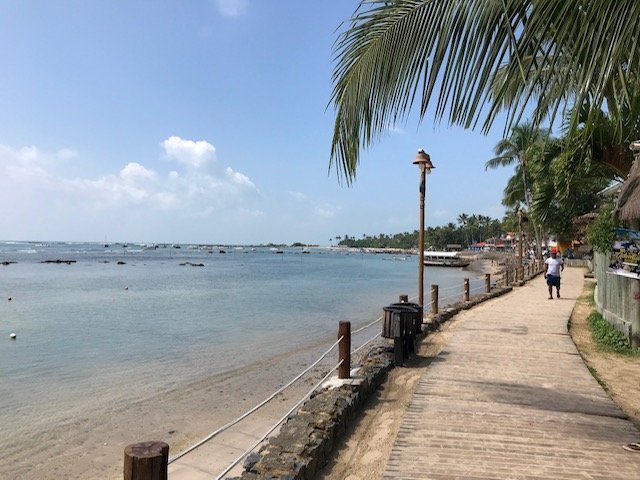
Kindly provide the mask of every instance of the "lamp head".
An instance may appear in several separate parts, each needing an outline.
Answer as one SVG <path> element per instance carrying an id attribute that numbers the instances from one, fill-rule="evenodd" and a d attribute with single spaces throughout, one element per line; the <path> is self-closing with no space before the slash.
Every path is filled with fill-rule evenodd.
<path id="1" fill-rule="evenodd" d="M 421 170 L 425 170 L 428 175 L 434 167 L 432 163 L 429 155 L 425 153 L 423 149 L 419 149 L 416 158 L 412 163 L 418 165 Z"/>

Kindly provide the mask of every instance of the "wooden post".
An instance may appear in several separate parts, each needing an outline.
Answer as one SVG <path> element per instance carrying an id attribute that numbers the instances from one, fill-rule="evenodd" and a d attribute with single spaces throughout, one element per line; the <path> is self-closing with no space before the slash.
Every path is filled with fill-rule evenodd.
<path id="1" fill-rule="evenodd" d="M 485 275 L 485 289 L 486 293 L 490 293 L 491 291 L 491 278 L 490 280 L 491 275 L 488 273 L 486 274 Z"/>
<path id="2" fill-rule="evenodd" d="M 398 312 L 394 312 L 393 315 L 394 348 L 394 358 L 396 366 L 402 366 L 404 363 L 404 340 L 403 336 L 404 334 L 401 321 L 401 314 Z"/>
<path id="3" fill-rule="evenodd" d="M 351 324 L 347 321 L 340 321 L 339 324 L 338 338 L 341 339 L 338 346 L 339 350 L 339 361 L 342 361 L 338 370 L 338 379 L 350 379 L 350 369 L 351 363 L 350 359 L 351 337 Z"/>
<path id="4" fill-rule="evenodd" d="M 505 286 L 508 287 L 510 283 L 509 274 L 509 268 L 508 268 L 506 269 L 505 270 Z"/>
<path id="5" fill-rule="evenodd" d="M 152 441 L 128 445 L 124 451 L 124 480 L 167 480 L 169 446 L 166 442 Z"/>
<path id="6" fill-rule="evenodd" d="M 399 302 L 402 303 L 408 303 L 408 295 L 406 294 L 401 294 L 403 295 L 399 295 Z"/>
<path id="7" fill-rule="evenodd" d="M 469 296 L 470 288 L 469 280 L 470 279 L 466 278 L 464 280 L 464 301 L 467 302 L 468 302 L 470 298 Z"/>
<path id="8" fill-rule="evenodd" d="M 434 315 L 439 313 L 438 306 L 438 289 L 439 289 L 438 285 L 432 283 L 431 288 L 431 311 Z"/>

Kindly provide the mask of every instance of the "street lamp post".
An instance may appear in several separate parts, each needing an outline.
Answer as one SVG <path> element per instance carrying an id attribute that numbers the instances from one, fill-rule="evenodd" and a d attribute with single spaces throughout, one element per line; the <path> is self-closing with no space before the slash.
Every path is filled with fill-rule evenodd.
<path id="1" fill-rule="evenodd" d="M 518 237 L 519 241 L 518 250 L 518 273 L 517 277 L 522 276 L 523 268 L 523 241 L 522 222 L 522 218 L 523 214 L 521 209 L 519 208 L 517 213 L 518 217 Z M 520 278 L 520 280 L 524 280 L 524 278 Z"/>
<path id="2" fill-rule="evenodd" d="M 424 306 L 424 247 L 425 225 L 425 215 L 424 210 L 425 204 L 426 182 L 426 175 L 430 174 L 431 170 L 435 168 L 431 162 L 429 155 L 425 153 L 423 149 L 419 149 L 417 156 L 413 163 L 419 166 L 420 170 L 420 219 L 419 242 L 418 248 L 419 248 L 418 286 L 418 303 L 422 306 Z"/>

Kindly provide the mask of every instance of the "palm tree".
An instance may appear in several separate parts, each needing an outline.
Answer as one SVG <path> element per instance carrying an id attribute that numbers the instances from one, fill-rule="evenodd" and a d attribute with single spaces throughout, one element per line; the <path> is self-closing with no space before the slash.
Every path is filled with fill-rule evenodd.
<path id="1" fill-rule="evenodd" d="M 501 140 L 494 148 L 494 152 L 497 156 L 487 161 L 485 165 L 485 169 L 494 168 L 516 164 L 522 179 L 522 184 L 524 188 L 524 202 L 529 208 L 532 201 L 532 192 L 529 179 L 530 173 L 528 170 L 530 164 L 541 156 L 544 150 L 544 146 L 548 137 L 548 133 L 535 127 L 530 122 L 515 126 L 511 131 L 510 138 Z"/>
<path id="2" fill-rule="evenodd" d="M 466 213 L 462 213 L 458 215 L 457 220 L 458 222 L 461 226 L 464 231 L 465 239 L 467 245 L 469 244 L 467 230 L 466 231 L 467 224 L 469 217 Z"/>
<path id="3" fill-rule="evenodd" d="M 540 164 L 543 160 L 546 142 L 549 138 L 549 132 L 536 127 L 528 122 L 514 127 L 509 138 L 499 141 L 494 150 L 497 156 L 487 161 L 484 169 L 494 168 L 516 164 L 516 173 L 521 182 L 512 177 L 505 189 L 505 202 L 508 206 L 517 207 L 521 200 L 529 211 L 533 202 L 534 191 L 531 176 L 534 163 Z M 532 221 L 538 252 L 538 256 L 541 256 L 541 232 L 538 224 Z M 543 175 L 540 171 L 537 178 Z"/>
<path id="4" fill-rule="evenodd" d="M 614 114 L 637 102 L 637 80 L 640 76 L 640 3 L 636 0 L 361 0 L 360 6 L 343 28 L 335 44 L 336 64 L 334 69 L 331 102 L 336 110 L 329 168 L 335 165 L 338 177 L 350 183 L 355 177 L 361 148 L 368 146 L 396 123 L 406 120 L 414 104 L 418 103 L 420 120 L 433 107 L 434 119 L 488 131 L 500 110 L 508 109 L 505 133 L 519 123 L 526 109 L 534 106 L 532 124 L 537 127 L 547 118 L 552 125 L 555 116 L 571 109 L 570 132 L 576 132 L 580 126 L 579 111 L 586 108 L 584 143 L 590 140 L 592 122 L 604 108 Z"/>

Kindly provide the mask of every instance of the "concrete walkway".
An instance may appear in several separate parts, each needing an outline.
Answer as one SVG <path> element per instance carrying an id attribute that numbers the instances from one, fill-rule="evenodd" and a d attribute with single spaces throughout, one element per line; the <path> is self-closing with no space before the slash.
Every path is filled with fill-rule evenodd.
<path id="1" fill-rule="evenodd" d="M 623 451 L 622 444 L 640 441 L 640 433 L 612 401 L 588 371 L 567 332 L 567 323 L 583 284 L 583 269 L 569 268 L 563 272 L 561 299 L 549 300 L 542 276 L 504 296 L 464 312 L 450 342 L 423 375 L 399 431 L 384 475 L 384 479 L 459 479 L 470 480 L 507 479 L 592 480 L 640 480 L 640 454 Z"/>

